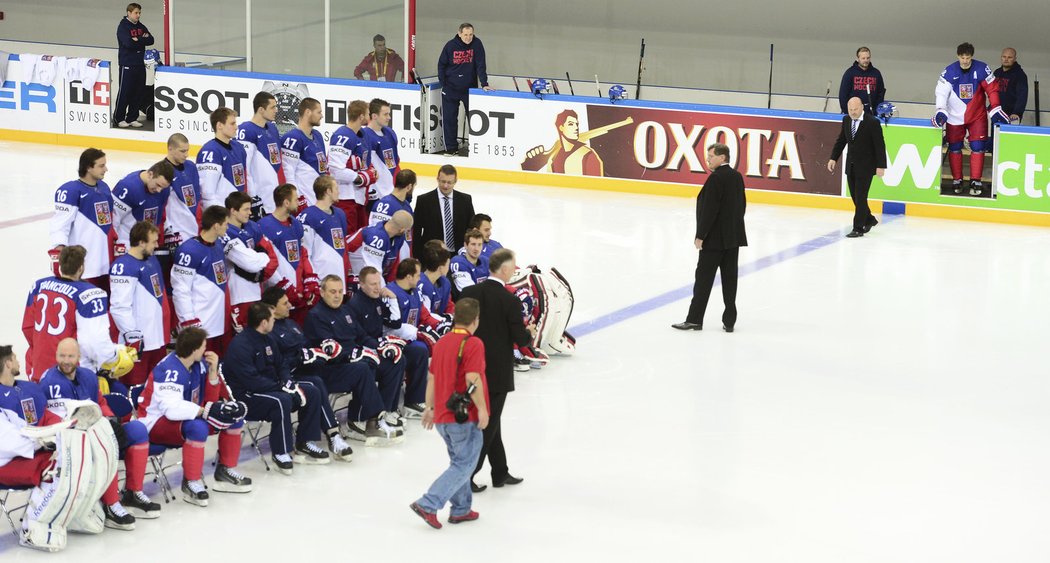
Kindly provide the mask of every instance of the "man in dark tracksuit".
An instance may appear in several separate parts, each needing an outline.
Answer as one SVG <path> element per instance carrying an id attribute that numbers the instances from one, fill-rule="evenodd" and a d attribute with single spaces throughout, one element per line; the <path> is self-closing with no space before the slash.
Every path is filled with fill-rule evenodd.
<path id="1" fill-rule="evenodd" d="M 293 443 L 291 417 L 292 412 L 298 412 L 298 427 L 295 434 L 294 448 L 295 462 L 321 464 L 330 462 L 329 454 L 312 443 L 321 438 L 322 403 L 328 399 L 315 386 L 307 382 L 297 382 L 292 379 L 279 346 L 271 333 L 275 320 L 271 306 L 257 301 L 249 307 L 247 327 L 231 341 L 223 361 L 223 374 L 236 399 L 245 403 L 248 408 L 247 420 L 268 421 L 272 426 L 269 440 L 274 462 L 282 474 L 290 475 L 293 467 Z"/>
<path id="2" fill-rule="evenodd" d="M 1016 62 L 1017 52 L 1012 48 L 1007 48 L 1002 51 L 1001 58 L 1002 65 L 994 71 L 999 90 L 1000 101 L 1003 109 L 1009 116 L 1012 123 L 1019 123 L 1023 117 L 1024 112 L 1026 108 L 1028 96 L 1028 78 L 1020 64 Z"/>
<path id="3" fill-rule="evenodd" d="M 127 16 L 120 21 L 117 29 L 119 76 L 119 90 L 113 116 L 113 123 L 120 127 L 141 127 L 138 117 L 142 96 L 145 89 L 146 76 L 144 54 L 146 48 L 154 44 L 154 38 L 140 21 L 141 6 L 135 2 L 128 5 Z"/>
<path id="4" fill-rule="evenodd" d="M 473 27 L 469 22 L 460 25 L 458 34 L 446 43 L 438 62 L 438 79 L 442 86 L 442 115 L 444 139 L 447 153 L 452 154 L 458 152 L 458 141 L 457 136 L 459 103 L 463 103 L 465 112 L 469 112 L 468 90 L 480 86 L 486 90 L 491 90 L 488 84 L 485 50 L 481 40 L 475 37 Z"/>

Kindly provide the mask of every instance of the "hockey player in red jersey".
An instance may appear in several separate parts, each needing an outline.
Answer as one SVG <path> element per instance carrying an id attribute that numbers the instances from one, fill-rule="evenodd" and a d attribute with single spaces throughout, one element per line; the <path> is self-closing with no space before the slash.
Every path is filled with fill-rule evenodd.
<path id="1" fill-rule="evenodd" d="M 109 301 L 104 291 L 81 279 L 85 266 L 86 250 L 81 245 L 65 246 L 58 257 L 61 276 L 50 276 L 37 281 L 28 296 L 21 328 L 28 344 L 26 359 L 26 371 L 31 381 L 37 382 L 45 370 L 53 365 L 58 343 L 65 338 L 75 338 L 80 344 L 83 354 L 83 365 L 93 370 L 114 371 L 118 365 L 127 366 L 137 358 L 134 350 L 125 346 L 114 344 L 110 338 Z"/>
<path id="2" fill-rule="evenodd" d="M 962 179 L 962 153 L 964 137 L 968 140 L 971 149 L 970 168 L 970 195 L 979 196 L 983 193 L 982 175 L 984 166 L 985 152 L 991 149 L 988 140 L 988 119 L 993 125 L 1009 123 L 1009 117 L 1000 106 L 998 87 L 993 71 L 986 63 L 973 58 L 974 46 L 969 43 L 963 43 L 957 47 L 958 61 L 947 66 L 939 78 L 935 92 L 936 113 L 932 120 L 934 126 L 946 128 L 949 163 L 953 180 L 952 190 L 956 194 L 962 194 L 964 190 Z"/>

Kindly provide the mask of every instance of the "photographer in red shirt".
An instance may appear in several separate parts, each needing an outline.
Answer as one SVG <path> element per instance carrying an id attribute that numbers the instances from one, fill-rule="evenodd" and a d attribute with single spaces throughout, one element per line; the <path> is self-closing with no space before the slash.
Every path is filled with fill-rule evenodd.
<path id="1" fill-rule="evenodd" d="M 410 508 L 433 528 L 442 528 L 436 514 L 446 503 L 452 502 L 448 522 L 454 524 L 478 519 L 479 514 L 471 509 L 472 495 L 470 480 L 482 446 L 483 436 L 482 431 L 489 422 L 487 383 L 485 377 L 485 354 L 483 341 L 473 335 L 479 324 L 480 305 L 476 299 L 464 298 L 456 303 L 452 331 L 440 339 L 433 349 L 426 391 L 426 404 L 422 422 L 425 429 L 435 428 L 446 443 L 450 458 L 450 465 L 419 500 L 411 504 Z"/>

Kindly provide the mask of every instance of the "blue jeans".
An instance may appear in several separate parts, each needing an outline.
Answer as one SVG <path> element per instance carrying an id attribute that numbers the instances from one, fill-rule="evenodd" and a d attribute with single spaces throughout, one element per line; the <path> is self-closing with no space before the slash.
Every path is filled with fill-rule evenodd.
<path id="1" fill-rule="evenodd" d="M 470 486 L 470 480 L 482 446 L 482 432 L 474 421 L 462 424 L 454 423 L 436 424 L 435 427 L 447 445 L 450 461 L 450 465 L 417 502 L 427 512 L 435 513 L 444 507 L 447 502 L 451 501 L 451 516 L 462 516 L 470 513 L 472 501 L 472 492 Z"/>

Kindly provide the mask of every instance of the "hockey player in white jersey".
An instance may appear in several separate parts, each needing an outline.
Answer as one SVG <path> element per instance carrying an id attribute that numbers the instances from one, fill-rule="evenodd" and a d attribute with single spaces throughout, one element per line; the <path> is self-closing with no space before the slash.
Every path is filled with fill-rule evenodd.
<path id="1" fill-rule="evenodd" d="M 215 138 L 205 143 L 197 155 L 196 161 L 201 184 L 202 196 L 202 204 L 206 208 L 214 205 L 224 207 L 225 197 L 234 191 L 248 192 L 247 184 L 246 153 L 242 144 L 234 140 L 237 135 L 236 113 L 230 108 L 220 107 L 211 113 L 210 122 L 215 134 Z"/>
<path id="2" fill-rule="evenodd" d="M 355 100 L 347 106 L 347 124 L 336 130 L 331 136 L 328 158 L 330 174 L 337 180 L 339 188 L 339 198 L 336 204 L 345 213 L 347 220 L 347 233 L 353 233 L 367 224 L 367 196 L 369 188 L 377 179 L 377 170 L 367 163 L 367 153 L 363 130 L 368 121 L 368 104 L 362 100 Z"/>
<path id="3" fill-rule="evenodd" d="M 166 286 L 160 263 L 153 254 L 158 246 L 159 229 L 150 221 L 140 221 L 130 231 L 128 253 L 116 259 L 111 270 L 111 289 L 110 312 L 117 329 L 120 342 L 137 350 L 139 359 L 132 370 L 121 379 L 124 384 L 130 386 L 144 383 L 153 367 L 163 359 L 170 336 L 170 308 Z"/>
<path id="4" fill-rule="evenodd" d="M 264 236 L 271 241 L 277 256 L 278 263 L 276 271 L 264 284 L 268 287 L 278 285 L 285 290 L 294 308 L 291 318 L 301 323 L 307 312 L 320 299 L 320 285 L 312 265 L 310 252 L 303 244 L 304 226 L 293 214 L 298 208 L 297 188 L 291 184 L 283 184 L 274 191 L 275 212 L 260 220 L 259 225 Z"/>
<path id="5" fill-rule="evenodd" d="M 222 355 L 224 342 L 223 337 L 228 325 L 227 298 L 228 278 L 223 248 L 219 238 L 226 233 L 227 215 L 225 207 L 211 206 L 204 210 L 200 235 L 182 244 L 177 250 L 171 275 L 174 306 L 180 331 L 190 327 L 201 327 L 208 333 L 207 343 L 209 351 Z"/>
<path id="6" fill-rule="evenodd" d="M 281 139 L 282 165 L 286 181 L 296 186 L 299 190 L 299 212 L 317 202 L 312 190 L 313 182 L 318 176 L 329 175 L 326 149 L 323 133 L 314 129 L 321 124 L 323 113 L 320 102 L 313 98 L 305 98 L 300 102 L 298 126 L 284 134 Z"/>
<path id="7" fill-rule="evenodd" d="M 256 94 L 253 100 L 254 113 L 252 119 L 241 124 L 238 128 L 238 140 L 246 149 L 246 159 L 249 182 L 249 193 L 252 203 L 252 218 L 257 220 L 264 214 L 272 213 L 274 209 L 273 190 L 279 185 L 285 183 L 280 147 L 281 137 L 274 121 L 277 114 L 277 103 L 273 94 L 264 91 Z"/>
<path id="8" fill-rule="evenodd" d="M 369 205 L 388 195 L 393 191 L 394 181 L 400 166 L 397 134 L 389 127 L 391 120 L 391 108 L 389 102 L 376 98 L 369 103 L 369 113 L 370 117 L 368 127 L 364 129 L 365 144 L 368 156 L 367 163 L 376 168 L 378 174 L 375 183 L 370 187 L 368 195 Z"/>
<path id="9" fill-rule="evenodd" d="M 174 176 L 164 214 L 165 218 L 163 227 L 162 244 L 157 253 L 158 259 L 161 263 L 167 279 L 171 263 L 171 257 L 181 243 L 191 239 L 199 234 L 199 216 L 202 209 L 200 179 L 196 164 L 189 157 L 189 141 L 182 133 L 174 133 L 167 139 L 167 161 L 173 166 Z"/>
<path id="10" fill-rule="evenodd" d="M 114 257 L 123 255 L 126 251 L 130 230 L 138 221 L 148 221 L 163 229 L 165 218 L 164 212 L 169 198 L 170 186 L 174 179 L 174 168 L 166 159 L 153 164 L 148 170 L 140 170 L 129 174 L 119 181 L 113 189 L 114 204 L 113 221 L 117 233 L 114 249 Z"/>
<path id="11" fill-rule="evenodd" d="M 347 220 L 343 211 L 334 205 L 338 197 L 338 187 L 335 179 L 330 176 L 319 176 L 314 183 L 313 189 L 317 203 L 307 208 L 298 217 L 304 228 L 303 245 L 308 251 L 315 274 L 320 279 L 330 275 L 336 276 L 346 284 L 349 262 L 346 251 Z"/>
<path id="12" fill-rule="evenodd" d="M 226 331 L 225 336 L 227 344 L 235 334 L 242 331 L 247 318 L 247 309 L 250 304 L 261 299 L 261 282 L 269 278 L 276 270 L 278 262 L 275 252 L 269 240 L 264 237 L 258 224 L 250 219 L 252 200 L 248 194 L 236 192 L 226 197 L 226 208 L 229 215 L 227 230 L 221 239 L 226 258 L 229 275 L 230 315 L 231 330 Z"/>
<path id="13" fill-rule="evenodd" d="M 50 240 L 51 248 L 48 252 L 52 262 L 54 274 L 58 275 L 57 261 L 59 253 L 64 246 L 81 245 L 87 252 L 83 275 L 83 279 L 108 292 L 108 274 L 111 261 L 112 243 L 110 232 L 113 226 L 113 200 L 110 187 L 102 180 L 108 170 L 105 153 L 99 149 L 89 148 L 82 152 L 79 158 L 78 179 L 63 184 L 55 191 L 55 212 L 50 224 Z"/>

